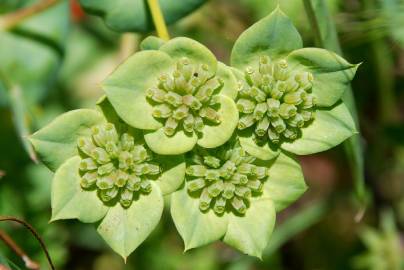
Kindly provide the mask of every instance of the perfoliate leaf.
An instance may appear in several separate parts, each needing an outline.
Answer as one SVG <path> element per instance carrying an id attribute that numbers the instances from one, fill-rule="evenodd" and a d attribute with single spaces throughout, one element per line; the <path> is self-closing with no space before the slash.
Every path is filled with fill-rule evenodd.
<path id="1" fill-rule="evenodd" d="M 81 178 L 79 174 L 79 165 L 81 160 L 79 156 L 74 156 L 63 163 L 56 171 L 52 184 L 51 204 L 52 206 L 52 221 L 63 219 L 72 219 L 76 218 L 82 222 L 91 223 L 98 221 L 107 213 L 108 209 L 97 196 L 97 192 L 93 190 L 86 191 L 81 188 L 80 183 Z"/>
<path id="2" fill-rule="evenodd" d="M 272 147 L 269 143 L 265 143 L 261 145 L 257 145 L 257 144 L 254 140 L 254 135 L 253 130 L 247 130 L 244 132 L 239 132 L 239 138 L 240 144 L 245 151 L 247 152 L 251 155 L 256 157 L 262 160 L 270 160 L 277 157 L 279 155 L 280 151 L 278 147 Z"/>
<path id="3" fill-rule="evenodd" d="M 163 39 L 153 36 L 147 36 L 140 44 L 141 51 L 142 50 L 158 50 L 161 46 L 165 44 L 166 40 L 165 42 Z"/>
<path id="4" fill-rule="evenodd" d="M 77 138 L 84 135 L 89 135 L 91 131 L 91 127 L 105 121 L 101 113 L 90 109 L 80 109 L 65 113 L 53 120 L 52 122 L 29 137 L 29 139 L 43 162 L 53 171 L 54 171 L 64 162 L 71 157 L 75 156 L 78 152 L 77 147 Z"/>
<path id="5" fill-rule="evenodd" d="M 185 174 L 185 169 L 186 167 L 184 158 L 181 154 L 181 156 L 160 156 L 154 161 L 160 165 L 162 169 L 162 173 L 160 177 L 156 180 L 156 184 L 160 187 L 162 194 L 165 195 L 169 194 L 175 191 L 180 187 L 184 180 Z"/>
<path id="6" fill-rule="evenodd" d="M 122 256 L 125 260 L 147 237 L 154 229 L 160 220 L 163 209 L 163 196 L 158 186 L 154 183 L 152 183 L 152 191 L 146 195 L 141 195 L 138 199 L 134 201 L 128 209 L 123 208 L 120 204 L 117 204 L 113 207 L 109 209 L 105 217 L 100 224 L 97 230 L 99 233 L 113 250 Z"/>
<path id="7" fill-rule="evenodd" d="M 203 214 L 199 208 L 199 198 L 191 198 L 185 187 L 171 195 L 171 214 L 175 225 L 184 242 L 185 250 L 187 250 L 211 243 L 222 238 L 227 229 L 228 221 L 228 215 L 218 216 L 211 210 Z"/>
<path id="8" fill-rule="evenodd" d="M 237 79 L 235 75 L 232 71 L 232 68 L 227 66 L 221 62 L 218 62 L 217 76 L 219 76 L 224 83 L 223 87 L 220 91 L 220 94 L 224 95 L 234 100 L 237 96 L 238 92 L 238 83 Z"/>
<path id="9" fill-rule="evenodd" d="M 123 32 L 127 32 L 132 31 L 145 33 L 153 30 L 154 28 L 149 9 L 147 5 L 147 1 L 131 0 L 118 0 L 114 1 L 104 0 L 80 0 L 81 4 L 87 12 L 97 15 L 102 16 L 109 27 L 116 31 Z M 173 23 L 199 7 L 207 0 L 185 0 L 179 1 L 163 0 L 159 0 L 160 5 L 165 21 L 169 24 Z"/>
<path id="10" fill-rule="evenodd" d="M 221 120 L 221 123 L 217 125 L 206 125 L 202 131 L 202 136 L 198 140 L 198 145 L 207 148 L 212 148 L 217 147 L 223 144 L 228 141 L 231 137 L 237 125 L 239 119 L 238 115 L 238 111 L 235 104 L 232 99 L 223 95 L 219 95 L 220 104 L 220 108 L 218 112 Z"/>
<path id="11" fill-rule="evenodd" d="M 231 53 L 231 65 L 237 68 L 244 68 L 254 61 L 258 60 L 259 56 L 266 55 L 272 58 L 278 58 L 287 54 L 294 50 L 302 48 L 302 40 L 297 30 L 293 25 L 289 18 L 278 8 L 269 15 L 256 23 L 242 33 L 235 43 Z"/>
<path id="12" fill-rule="evenodd" d="M 313 93 L 317 98 L 318 106 L 331 106 L 339 100 L 355 75 L 358 65 L 354 65 L 349 63 L 343 58 L 332 52 L 324 49 L 314 48 L 304 48 L 292 52 L 288 55 L 287 59 L 290 63 L 298 65 L 296 67 L 298 70 L 300 64 L 303 68 L 303 69 L 312 73 L 314 77 L 313 86 Z"/>
<path id="13" fill-rule="evenodd" d="M 307 190 L 307 186 L 305 183 L 302 169 L 299 163 L 293 158 L 283 153 L 281 153 L 273 162 L 269 169 L 269 175 L 268 179 L 264 184 L 264 188 L 266 191 L 266 193 L 273 202 L 276 211 L 278 212 L 289 206 L 289 205 L 297 200 Z"/>
<path id="14" fill-rule="evenodd" d="M 227 230 L 223 240 L 224 242 L 248 255 L 257 257 L 261 259 L 263 250 L 267 246 L 275 224 L 276 215 L 274 206 L 270 198 L 266 196 L 253 198 L 252 197 L 250 206 L 247 210 L 245 216 L 241 216 L 229 215 L 229 222 Z"/>
<path id="15" fill-rule="evenodd" d="M 320 109 L 316 111 L 316 117 L 313 122 L 307 127 L 302 129 L 302 137 L 292 142 L 286 142 L 281 145 L 282 149 L 300 155 L 304 155 L 311 154 L 327 150 L 334 147 L 350 137 L 357 132 L 356 129 L 355 124 L 350 113 L 344 103 L 340 103 L 329 109 Z"/>
<path id="16" fill-rule="evenodd" d="M 175 135 L 169 137 L 165 134 L 163 129 L 161 128 L 155 131 L 146 131 L 144 135 L 145 140 L 147 145 L 149 146 L 151 150 L 159 154 L 164 155 L 172 155 L 181 154 L 189 151 L 196 145 L 198 138 L 195 133 L 187 134 L 183 131 L 179 131 L 175 133 Z"/>
<path id="17" fill-rule="evenodd" d="M 158 76 L 168 71 L 174 63 L 170 56 L 160 51 L 150 50 L 139 52 L 130 57 L 123 63 L 102 83 L 102 87 L 111 103 L 119 116 L 128 124 L 136 128 L 143 129 L 150 129 L 155 130 L 162 126 L 152 115 L 153 108 L 146 99 L 145 91 L 156 85 Z"/>

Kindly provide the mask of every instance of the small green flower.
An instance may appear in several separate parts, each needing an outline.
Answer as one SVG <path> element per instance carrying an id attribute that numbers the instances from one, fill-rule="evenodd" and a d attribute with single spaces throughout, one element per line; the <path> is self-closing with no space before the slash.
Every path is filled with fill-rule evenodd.
<path id="1" fill-rule="evenodd" d="M 77 219 L 83 222 L 90 223 L 99 222 L 98 231 L 108 244 L 118 253 L 125 258 L 148 236 L 160 220 L 163 208 L 163 195 L 173 192 L 181 185 L 185 176 L 185 164 L 183 156 L 175 156 L 165 157 L 152 153 L 144 142 L 142 132 L 131 128 L 122 122 L 115 114 L 107 99 L 103 98 L 97 110 L 89 109 L 74 110 L 61 115 L 45 127 L 30 136 L 30 140 L 43 162 L 55 173 L 52 185 L 51 203 L 52 207 L 52 221 L 63 219 Z"/>
<path id="2" fill-rule="evenodd" d="M 212 53 L 200 43 L 187 38 L 176 38 L 164 43 L 151 36 L 142 43 L 142 48 L 148 48 L 131 56 L 104 81 L 103 88 L 119 116 L 127 123 L 133 127 L 144 130 L 144 137 L 147 144 L 153 151 L 159 154 L 180 154 L 189 151 L 197 144 L 206 148 L 213 148 L 224 144 L 232 135 L 237 125 L 238 119 L 238 112 L 234 100 L 237 94 L 237 81 L 235 76 L 228 67 L 218 62 Z"/>
<path id="3" fill-rule="evenodd" d="M 282 153 L 273 161 L 262 161 L 250 155 L 237 143 L 232 140 L 222 146 L 214 149 L 195 148 L 192 152 L 187 155 L 186 181 L 182 189 L 172 194 L 171 203 L 171 213 L 176 226 L 185 243 L 186 250 L 210 243 L 219 239 L 249 255 L 260 257 L 269 240 L 275 221 L 275 212 L 283 209 L 293 202 L 303 194 L 306 188 L 301 169 L 298 163 L 291 157 Z"/>
<path id="4" fill-rule="evenodd" d="M 242 147 L 251 154 L 264 160 L 268 160 L 277 156 L 281 149 L 290 152 L 301 155 L 314 153 L 330 149 L 351 136 L 356 132 L 355 124 L 347 108 L 340 98 L 355 74 L 358 65 L 349 64 L 346 60 L 327 50 L 316 48 L 302 48 L 302 41 L 300 36 L 289 19 L 278 9 L 252 26 L 240 35 L 233 48 L 231 56 L 231 64 L 235 67 L 233 71 L 239 80 L 237 106 L 240 113 L 238 127 Z"/>
<path id="5" fill-rule="evenodd" d="M 389 211 L 383 213 L 381 220 L 381 231 L 374 228 L 366 227 L 362 228 L 359 232 L 360 237 L 367 249 L 367 251 L 355 257 L 352 263 L 354 269 L 381 270 L 402 270 L 404 267 L 404 248 L 400 242 L 400 236 L 396 228 L 393 213 Z"/>

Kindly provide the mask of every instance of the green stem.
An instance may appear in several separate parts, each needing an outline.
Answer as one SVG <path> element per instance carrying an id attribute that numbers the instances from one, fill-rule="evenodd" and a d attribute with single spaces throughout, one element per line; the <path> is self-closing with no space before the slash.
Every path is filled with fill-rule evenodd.
<path id="1" fill-rule="evenodd" d="M 0 30 L 6 31 L 11 29 L 15 27 L 19 24 L 26 19 L 47 9 L 51 7 L 60 2 L 60 0 L 44 0 L 40 2 L 31 6 L 21 9 L 9 14 L 7 14 L 4 16 L 0 17 Z"/>
<path id="2" fill-rule="evenodd" d="M 338 39 L 336 28 L 325 1 L 321 0 L 303 0 L 307 16 L 316 36 L 317 41 L 319 46 L 342 55 L 342 51 Z M 365 184 L 363 149 L 360 135 L 355 135 L 344 142 L 344 146 L 347 157 L 351 166 L 354 182 L 355 194 L 360 206 L 356 220 L 359 221 L 362 217 L 366 208 L 368 199 Z M 357 126 L 359 126 L 357 111 L 351 86 L 348 86 L 342 98 L 350 111 L 355 121 Z"/>
<path id="3" fill-rule="evenodd" d="M 170 38 L 167 28 L 158 0 L 147 0 L 151 13 L 152 17 L 157 33 L 158 36 L 162 39 L 168 41 Z"/>

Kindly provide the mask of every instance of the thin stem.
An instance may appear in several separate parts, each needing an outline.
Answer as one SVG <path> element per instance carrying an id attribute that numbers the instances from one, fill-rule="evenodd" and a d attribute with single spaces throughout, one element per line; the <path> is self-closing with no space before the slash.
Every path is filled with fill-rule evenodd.
<path id="1" fill-rule="evenodd" d="M 162 13 L 161 10 L 158 0 L 147 0 L 151 13 L 152 17 L 157 33 L 157 34 L 160 38 L 164 40 L 168 40 L 170 39 L 166 24 Z"/>
<path id="2" fill-rule="evenodd" d="M 14 217 L 6 216 L 0 216 L 0 222 L 3 221 L 10 221 L 18 223 L 22 225 L 29 230 L 32 235 L 36 238 L 45 254 L 47 260 L 51 269 L 54 270 L 55 270 L 55 268 L 52 261 L 46 246 L 43 240 L 42 239 L 33 227 L 28 223 L 24 221 Z"/>
<path id="3" fill-rule="evenodd" d="M 15 243 L 13 239 L 5 232 L 1 230 L 0 231 L 0 239 L 7 244 L 6 245 L 8 246 L 24 261 L 25 265 L 28 269 L 37 270 L 41 269 L 40 268 L 39 264 L 31 259 L 22 249 L 23 248 L 19 247 L 17 243 Z"/>
<path id="4" fill-rule="evenodd" d="M 51 7 L 58 3 L 61 0 L 42 0 L 42 1 L 29 7 L 23 8 L 12 13 L 6 15 L 2 17 L 0 17 L 0 30 L 9 30 L 15 27 L 20 23 L 26 19 Z"/>
<path id="5" fill-rule="evenodd" d="M 314 31 L 315 37 L 317 44 L 318 47 L 324 48 L 324 43 L 319 25 L 311 0 L 303 0 L 304 5 L 306 12 L 307 15 L 310 22 L 310 24 Z"/>

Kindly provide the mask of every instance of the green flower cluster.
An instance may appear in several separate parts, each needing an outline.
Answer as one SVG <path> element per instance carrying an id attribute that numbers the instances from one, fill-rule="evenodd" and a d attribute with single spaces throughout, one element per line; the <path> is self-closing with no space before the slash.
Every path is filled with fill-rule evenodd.
<path id="1" fill-rule="evenodd" d="M 219 62 L 209 49 L 192 39 L 180 37 L 166 42 L 155 37 L 148 37 L 141 44 L 142 49 L 123 62 L 102 84 L 105 95 L 97 104 L 96 109 L 82 109 L 65 113 L 30 137 L 31 142 L 44 163 L 55 172 L 52 188 L 52 220 L 76 218 L 84 222 L 98 222 L 98 232 L 113 249 L 126 258 L 151 232 L 159 222 L 163 209 L 163 195 L 170 195 L 170 211 L 176 227 L 188 249 L 221 240 L 249 255 L 260 257 L 269 240 L 278 212 L 297 200 L 307 189 L 300 165 L 292 155 L 310 154 L 327 150 L 344 141 L 356 132 L 353 120 L 341 97 L 358 68 L 332 52 L 316 48 L 302 48 L 301 37 L 288 18 L 281 11 L 277 10 L 246 30 L 235 43 L 231 55 L 231 67 Z"/>
<path id="2" fill-rule="evenodd" d="M 259 60 L 259 65 L 257 69 L 250 67 L 246 68 L 244 75 L 245 79 L 245 83 L 240 83 L 239 96 L 237 103 L 237 107 L 241 115 L 238 125 L 238 129 L 242 130 L 252 126 L 256 127 L 254 128 L 256 139 L 264 142 L 269 140 L 274 143 L 278 144 L 285 140 L 294 141 L 301 135 L 301 128 L 308 125 L 314 118 L 314 114 L 316 102 L 316 98 L 312 91 L 314 78 L 312 73 L 308 72 L 297 72 L 290 68 L 287 61 L 283 59 L 276 61 L 272 63 L 268 56 L 261 56 Z"/>
<path id="3" fill-rule="evenodd" d="M 219 96 L 213 94 L 223 86 L 223 82 L 220 78 L 210 77 L 209 68 L 205 63 L 199 66 L 193 66 L 188 58 L 184 57 L 177 62 L 176 67 L 171 76 L 165 73 L 159 76 L 157 86 L 147 89 L 146 94 L 148 100 L 153 106 L 153 111 L 152 115 L 156 118 L 163 120 L 164 124 L 164 132 L 167 136 L 171 136 L 175 134 L 177 129 L 182 128 L 186 133 L 198 132 L 202 132 L 206 122 L 217 124 L 221 122 L 220 117 L 217 111 L 217 105 L 220 103 Z"/>
<path id="4" fill-rule="evenodd" d="M 78 137 L 77 144 L 82 157 L 79 167 L 81 178 L 80 184 L 83 189 L 98 189 L 100 199 L 104 202 L 109 202 L 115 199 L 124 207 L 129 207 L 134 199 L 134 195 L 147 194 L 151 192 L 152 187 L 150 182 L 160 174 L 160 168 L 158 164 L 149 163 L 152 159 L 152 153 L 145 148 L 142 144 L 135 145 L 134 139 L 129 133 L 123 133 L 120 137 L 112 123 L 107 123 L 91 127 L 92 137 Z"/>
<path id="5" fill-rule="evenodd" d="M 187 182 L 187 188 L 190 193 L 195 194 L 200 197 L 199 207 L 201 211 L 206 211 L 211 208 L 217 214 L 223 214 L 227 208 L 235 211 L 239 214 L 245 214 L 251 196 L 262 193 L 263 183 L 268 177 L 268 170 L 266 167 L 256 166 L 253 162 L 257 159 L 247 154 L 241 147 L 227 148 L 229 147 L 221 147 L 215 151 L 213 155 L 206 150 L 199 149 L 192 154 L 192 163 L 186 168 Z"/>

